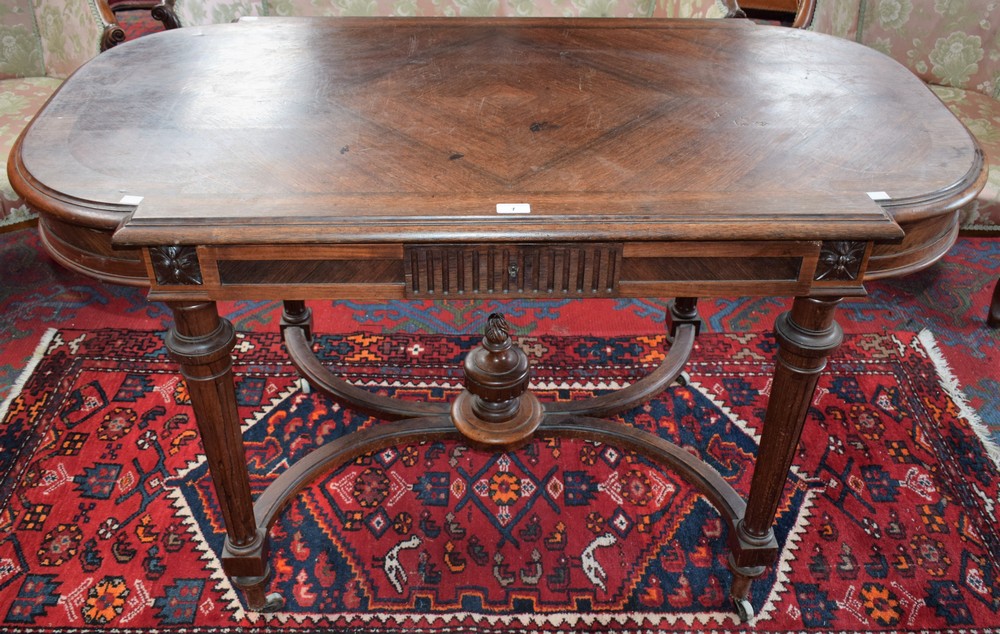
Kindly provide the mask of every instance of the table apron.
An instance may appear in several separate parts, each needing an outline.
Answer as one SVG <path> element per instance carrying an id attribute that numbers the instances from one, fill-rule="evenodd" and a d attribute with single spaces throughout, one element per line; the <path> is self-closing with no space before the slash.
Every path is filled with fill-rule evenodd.
<path id="1" fill-rule="evenodd" d="M 535 299 L 672 297 L 679 296 L 718 297 L 746 296 L 863 295 L 863 275 L 872 244 L 849 241 L 744 241 L 662 242 L 586 242 L 293 245 L 153 246 L 143 250 L 152 287 L 150 297 L 157 300 L 318 299 L 393 300 L 531 298 Z"/>

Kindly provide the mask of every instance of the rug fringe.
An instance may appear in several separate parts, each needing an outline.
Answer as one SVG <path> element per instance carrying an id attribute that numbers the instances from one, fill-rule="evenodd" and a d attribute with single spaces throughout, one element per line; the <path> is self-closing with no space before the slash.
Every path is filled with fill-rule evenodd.
<path id="1" fill-rule="evenodd" d="M 0 420 L 5 418 L 13 401 L 18 397 L 37 366 L 43 358 L 57 332 L 56 328 L 50 328 L 45 331 L 30 358 L 27 362 L 22 372 L 12 386 L 10 391 L 7 397 L 0 406 Z"/>
<path id="2" fill-rule="evenodd" d="M 1000 447 L 991 436 L 989 431 L 977 412 L 970 406 L 957 378 L 954 374 L 947 360 L 938 345 L 933 332 L 928 329 L 923 329 L 917 335 L 918 339 L 924 347 L 938 374 L 943 387 L 958 408 L 961 416 L 965 418 L 984 446 L 985 450 L 996 466 L 1000 470 Z"/>

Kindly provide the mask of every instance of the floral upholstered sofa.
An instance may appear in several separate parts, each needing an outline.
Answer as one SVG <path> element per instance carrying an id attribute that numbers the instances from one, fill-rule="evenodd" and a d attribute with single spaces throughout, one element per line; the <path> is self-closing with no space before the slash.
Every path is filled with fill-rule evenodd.
<path id="1" fill-rule="evenodd" d="M 4 167 L 0 175 L 0 226 L 20 224 L 33 216 L 28 207 L 11 188 L 6 171 L 7 157 L 18 136 L 41 106 L 69 74 L 100 51 L 124 40 L 125 35 L 104 0 L 1 0 L 0 5 L 0 156 Z"/>
<path id="2" fill-rule="evenodd" d="M 156 16 L 163 19 L 168 28 L 225 22 L 245 16 L 450 16 L 476 17 L 498 16 L 521 17 L 628 17 L 715 18 L 734 17 L 741 14 L 736 0 L 167 0 L 156 9 Z"/>

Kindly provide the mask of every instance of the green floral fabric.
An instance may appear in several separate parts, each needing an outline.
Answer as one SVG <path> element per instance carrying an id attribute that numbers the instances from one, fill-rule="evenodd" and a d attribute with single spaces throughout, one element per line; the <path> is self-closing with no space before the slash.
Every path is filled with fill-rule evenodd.
<path id="1" fill-rule="evenodd" d="M 33 0 L 36 22 L 44 54 L 46 75 L 64 78 L 100 52 L 100 41 L 105 24 L 100 17 L 99 11 L 93 0 Z"/>
<path id="2" fill-rule="evenodd" d="M 710 2 L 702 0 L 657 0 L 654 8 L 653 17 L 670 18 L 722 18 L 729 17 L 736 10 L 736 2 L 726 2 L 722 0 L 715 0 Z"/>
<path id="3" fill-rule="evenodd" d="M 0 6 L 0 78 L 43 76 L 64 78 L 99 52 L 100 40 L 105 25 L 93 0 L 4 0 Z"/>
<path id="4" fill-rule="evenodd" d="M 41 77 L 9 79 L 0 80 L 0 171 L 0 226 L 18 223 L 29 219 L 34 216 L 25 202 L 13 190 L 7 178 L 6 164 L 10 150 L 20 133 L 38 110 L 61 83 L 60 79 Z"/>
<path id="5" fill-rule="evenodd" d="M 34 14 L 29 0 L 10 0 L 0 4 L 0 78 L 31 76 L 41 76 L 45 74 L 42 46 L 35 24 Z"/>
<path id="6" fill-rule="evenodd" d="M 173 9 L 182 25 L 191 26 L 232 22 L 240 17 L 265 15 L 263 7 L 263 0 L 176 0 Z"/>
<path id="7" fill-rule="evenodd" d="M 13 224 L 27 219 L 32 215 L 25 203 L 13 192 L 6 174 L 6 161 L 14 141 L 39 108 L 65 77 L 99 52 L 101 36 L 105 26 L 94 0 L 0 0 L 0 157 L 4 164 L 0 177 L 0 225 Z"/>
<path id="8" fill-rule="evenodd" d="M 851 40 L 856 40 L 858 36 L 858 28 L 861 0 L 817 0 L 811 23 L 809 29 Z"/>
<path id="9" fill-rule="evenodd" d="M 517 17 L 686 17 L 717 18 L 726 17 L 732 0 L 273 0 L 176 0 L 174 9 L 182 25 L 188 26 L 227 22 L 242 16 L 270 15 L 275 16 L 415 16 L 478 17 L 504 16 Z"/>

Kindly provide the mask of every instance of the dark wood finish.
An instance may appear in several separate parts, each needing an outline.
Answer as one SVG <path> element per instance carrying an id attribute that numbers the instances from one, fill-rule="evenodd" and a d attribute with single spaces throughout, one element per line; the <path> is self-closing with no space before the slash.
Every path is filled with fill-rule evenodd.
<path id="1" fill-rule="evenodd" d="M 135 286 L 148 286 L 149 282 L 140 249 L 112 248 L 110 236 L 126 215 L 124 211 L 92 212 L 82 221 L 76 218 L 63 219 L 51 214 L 41 212 L 38 222 L 39 235 L 50 256 L 62 265 L 77 272 L 115 284 Z"/>
<path id="2" fill-rule="evenodd" d="M 261 494 L 254 506 L 257 527 L 268 527 L 276 520 L 282 509 L 296 494 L 330 469 L 359 455 L 391 446 L 398 446 L 409 442 L 464 439 L 448 416 L 433 416 L 377 425 L 327 443 L 304 457 L 278 476 Z M 671 468 L 693 486 L 703 493 L 724 518 L 731 533 L 735 532 L 738 519 L 744 516 L 746 503 L 727 481 L 713 470 L 707 468 L 686 449 L 647 432 L 604 419 L 574 415 L 546 416 L 538 429 L 538 435 L 584 438 L 639 452 Z"/>
<path id="3" fill-rule="evenodd" d="M 529 363 L 526 354 L 513 344 L 506 319 L 499 313 L 489 314 L 482 343 L 467 354 L 464 363 L 464 389 L 452 406 L 451 416 L 455 425 L 464 436 L 477 443 L 503 447 L 519 443 L 531 437 L 542 418 L 542 406 L 534 396 L 526 393 L 529 382 Z"/>
<path id="4" fill-rule="evenodd" d="M 308 318 L 299 323 L 294 323 L 289 320 L 288 303 L 287 301 L 282 326 L 284 341 L 290 357 L 297 369 L 308 382 L 311 388 L 315 388 L 354 410 L 387 420 L 401 420 L 434 415 L 445 415 L 449 407 L 445 404 L 403 401 L 373 394 L 361 388 L 356 387 L 333 375 L 314 355 L 308 333 L 311 328 Z"/>
<path id="5" fill-rule="evenodd" d="M 680 381 L 684 365 L 689 358 L 695 342 L 696 328 L 691 324 L 680 324 L 674 334 L 671 346 L 667 354 L 656 369 L 638 381 L 611 393 L 586 400 L 551 403 L 546 403 L 544 407 L 546 414 L 570 414 L 591 417 L 608 417 L 628 410 L 663 392 L 670 384 Z"/>
<path id="6" fill-rule="evenodd" d="M 573 294 L 581 297 L 596 296 L 614 296 L 618 290 L 618 272 L 621 266 L 622 244 L 587 243 L 578 245 L 524 244 L 448 245 L 413 245 L 404 249 L 404 261 L 406 265 L 406 295 L 411 298 L 444 298 L 501 293 L 513 297 L 528 297 L 549 294 Z"/>
<path id="7" fill-rule="evenodd" d="M 745 16 L 753 20 L 767 24 L 775 24 L 783 26 L 791 26 L 797 16 L 798 4 L 797 0 L 745 0 L 740 2 L 740 6 Z"/>
<path id="8" fill-rule="evenodd" d="M 176 29 L 181 27 L 180 21 L 173 9 L 173 4 L 172 0 L 166 0 L 165 2 L 155 3 L 151 10 L 151 16 L 155 19 L 161 22 L 166 30 Z"/>
<path id="9" fill-rule="evenodd" d="M 171 305 L 175 323 L 164 341 L 170 353 L 179 364 L 188 389 L 200 436 L 224 519 L 227 535 L 222 558 L 226 571 L 245 587 L 248 600 L 261 608 L 269 604 L 262 587 L 268 574 L 266 535 L 256 527 L 232 372 L 231 351 L 235 344 L 235 332 L 230 322 L 220 318 L 214 302 L 178 303 Z"/>
<path id="10" fill-rule="evenodd" d="M 100 45 L 100 50 L 103 52 L 118 45 L 126 40 L 126 35 L 124 30 L 118 23 L 116 16 L 106 0 L 94 0 L 105 26 L 101 36 Z"/>
<path id="11" fill-rule="evenodd" d="M 984 158 L 969 133 L 917 79 L 873 50 L 827 37 L 735 21 L 375 19 L 264 20 L 167 32 L 113 49 L 75 74 L 37 117 L 15 150 L 8 170 L 15 188 L 43 213 L 44 228 L 109 226 L 108 218 L 129 216 L 114 233 L 115 245 L 139 252 L 151 298 L 170 302 L 178 321 L 167 342 L 188 380 L 227 525 L 224 565 L 255 609 L 275 608 L 279 599 L 266 595 L 267 529 L 288 499 L 334 462 L 391 442 L 447 437 L 503 446 L 523 441 L 530 433 L 579 435 L 635 448 L 669 464 L 707 495 L 728 523 L 735 581 L 730 591 L 743 618 L 752 614 L 746 590 L 776 554 L 771 526 L 819 372 L 840 337 L 832 316 L 838 297 L 862 295 L 878 248 L 903 238 L 900 222 L 945 217 L 939 233 L 949 233 L 948 216 L 977 194 L 985 180 Z M 661 367 L 625 390 L 580 404 L 541 405 L 527 389 L 527 362 L 498 320 L 466 365 L 467 387 L 452 405 L 399 403 L 333 378 L 311 352 L 310 298 L 512 297 L 675 296 L 670 313 L 671 350 Z M 600 418 L 633 407 L 679 377 L 699 326 L 695 297 L 731 295 L 797 296 L 792 309 L 776 326 L 781 349 L 748 504 L 713 470 L 661 439 Z M 217 315 L 214 301 L 243 298 L 285 299 L 282 328 L 290 356 L 314 388 L 390 422 L 324 447 L 287 471 L 253 504 L 246 481 L 229 361 L 233 329 Z M 55 253 L 82 270 L 107 264 L 49 240 Z M 916 247 L 896 269 L 921 266 L 936 256 Z M 887 191 L 891 199 L 874 202 L 872 191 Z"/>
<path id="12" fill-rule="evenodd" d="M 792 26 L 795 28 L 806 28 L 811 24 L 815 11 L 817 0 L 798 0 L 797 5 L 796 14 Z"/>
<path id="13" fill-rule="evenodd" d="M 107 3 L 114 12 L 122 11 L 141 10 L 150 10 L 159 3 L 159 0 L 108 0 Z"/>
<path id="14" fill-rule="evenodd" d="M 760 575 L 774 559 L 777 547 L 772 526 L 788 471 L 794 458 L 806 416 L 820 373 L 825 366 L 827 356 L 840 345 L 844 334 L 834 320 L 834 312 L 839 299 L 796 298 L 790 311 L 779 316 L 775 328 L 779 349 L 773 381 L 749 495 L 746 514 L 739 523 L 737 532 L 730 534 L 731 556 L 735 578 L 730 593 L 736 602 L 745 599 L 752 579 Z"/>
<path id="15" fill-rule="evenodd" d="M 33 136 L 37 148 L 15 149 L 11 182 L 30 193 L 47 234 L 59 233 L 61 261 L 115 282 L 146 283 L 145 271 L 129 251 L 93 253 L 93 238 L 109 235 L 130 210 L 116 184 L 128 179 L 132 195 L 143 196 L 144 222 L 134 222 L 117 241 L 157 242 L 143 233 L 204 243 L 175 209 L 240 208 L 255 220 L 241 232 L 249 242 L 286 241 L 301 227 L 345 219 L 363 198 L 382 207 L 384 216 L 315 236 L 319 242 L 338 232 L 353 243 L 374 229 L 374 221 L 392 219 L 378 240 L 416 216 L 475 215 L 480 240 L 494 236 L 485 223 L 524 224 L 512 216 L 497 217 L 493 209 L 513 192 L 531 192 L 533 225 L 522 240 L 529 243 L 548 236 L 542 216 L 562 215 L 560 234 L 574 224 L 582 235 L 611 222 L 638 239 L 683 237 L 686 221 L 720 228 L 737 222 L 722 215 L 726 201 L 710 196 L 723 183 L 745 194 L 741 226 L 754 214 L 757 238 L 795 235 L 769 215 L 778 201 L 809 226 L 809 216 L 843 216 L 845 195 L 866 208 L 865 191 L 887 191 L 893 198 L 882 206 L 905 228 L 935 218 L 933 235 L 910 238 L 901 262 L 894 244 L 879 244 L 867 275 L 906 272 L 932 263 L 954 239 L 956 211 L 976 188 L 981 171 L 974 143 L 917 80 L 904 80 L 896 67 L 872 50 L 801 31 L 758 27 L 744 21 L 687 21 L 670 24 L 671 38 L 656 37 L 663 23 L 654 20 L 574 21 L 570 32 L 540 29 L 534 19 L 516 23 L 526 38 L 507 36 L 502 21 L 479 22 L 484 38 L 465 20 L 420 20 L 412 54 L 397 28 L 380 29 L 379 61 L 353 64 L 353 52 L 384 20 L 268 20 L 179 31 L 171 38 L 140 38 L 112 57 L 91 62 L 68 83 L 105 86 L 102 96 L 68 88 L 57 109 L 74 110 L 87 100 L 87 110 L 62 126 L 37 126 L 57 137 L 68 123 L 76 130 L 73 140 Z M 608 25 L 632 52 L 607 58 L 579 54 Z M 239 88 L 231 101 L 199 96 L 196 86 L 211 87 L 221 67 Z M 102 164 L 99 175 L 40 160 L 53 144 L 82 165 Z M 580 106 L 581 88 L 593 81 L 611 81 L 615 98 Z M 384 133 L 408 120 L 403 153 L 385 154 Z M 654 228 L 648 211 L 684 206 L 691 216 Z M 129 118 L 115 131 L 94 123 L 129 102 Z M 524 46 L 525 63 L 512 63 L 510 54 L 457 55 L 472 46 L 504 52 Z M 260 182 L 269 182 L 269 195 L 256 206 L 240 193 Z M 373 112 L 364 111 L 389 86 L 401 96 Z M 457 139 L 441 133 L 452 121 L 476 131 Z M 68 192 L 35 192 L 35 181 L 63 183 Z M 330 68 L 318 73 L 290 61 L 309 58 Z M 549 86 L 537 99 L 526 100 L 523 86 Z M 436 243 L 450 231 L 427 228 L 422 238 Z M 281 55 L 264 43 L 276 36 L 285 42 Z M 391 65 L 394 71 L 372 74 L 370 64 Z M 845 80 L 831 83 L 824 69 L 835 69 Z M 557 194 L 566 186 L 580 191 L 576 199 Z M 301 121 L 299 133 L 288 134 L 287 120 Z M 397 189 L 414 196 L 376 199 Z M 221 126 L 217 133 L 203 134 L 207 120 Z M 825 188 L 813 186 L 817 172 L 828 178 Z M 429 72 L 451 63 L 459 73 Z M 62 117 L 52 106 L 39 119 Z M 492 88 L 468 78 L 495 78 Z M 243 39 L 256 55 L 240 53 Z M 612 204 L 618 218 L 600 213 Z M 590 203 L 585 209 L 576 206 L 583 194 Z M 281 77 L 281 90 L 265 89 Z M 170 88 L 186 80 L 187 91 Z"/>
<path id="16" fill-rule="evenodd" d="M 788 13 L 794 14 L 798 8 L 799 0 L 741 0 L 739 4 L 742 9 L 747 10 L 758 10 Z"/>

